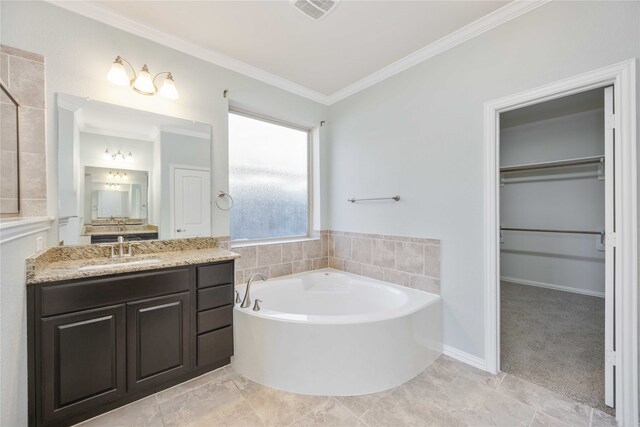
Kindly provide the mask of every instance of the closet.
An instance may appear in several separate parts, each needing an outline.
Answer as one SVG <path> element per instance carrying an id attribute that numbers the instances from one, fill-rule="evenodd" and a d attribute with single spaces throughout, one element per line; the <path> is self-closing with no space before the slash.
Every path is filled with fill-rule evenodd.
<path id="1" fill-rule="evenodd" d="M 609 343 L 605 339 L 605 332 L 611 325 L 613 300 L 606 295 L 612 287 L 611 253 L 606 249 L 605 232 L 611 229 L 613 198 L 613 172 L 610 164 L 612 144 L 606 123 L 612 101 L 612 88 L 599 88 L 500 114 L 500 322 L 501 370 L 609 413 L 613 414 L 613 366 L 605 363 Z"/>

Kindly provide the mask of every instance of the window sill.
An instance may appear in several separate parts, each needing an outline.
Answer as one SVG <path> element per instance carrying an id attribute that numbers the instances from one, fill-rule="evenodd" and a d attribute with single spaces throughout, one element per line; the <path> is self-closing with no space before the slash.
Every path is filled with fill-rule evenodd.
<path id="1" fill-rule="evenodd" d="M 240 241 L 232 241 L 230 245 L 230 249 L 245 247 L 258 246 L 276 244 L 291 243 L 313 241 L 320 240 L 320 235 L 316 236 L 311 236 L 288 238 L 262 240 Z"/>

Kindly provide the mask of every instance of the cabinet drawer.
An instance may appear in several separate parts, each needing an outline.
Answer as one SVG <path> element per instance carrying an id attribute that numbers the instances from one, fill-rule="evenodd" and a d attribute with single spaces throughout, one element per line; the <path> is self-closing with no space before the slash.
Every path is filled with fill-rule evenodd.
<path id="1" fill-rule="evenodd" d="M 197 287 L 202 288 L 226 284 L 234 284 L 234 263 L 231 261 L 207 266 L 197 267 Z"/>
<path id="2" fill-rule="evenodd" d="M 139 273 L 108 278 L 74 282 L 61 285 L 45 286 L 41 288 L 42 317 L 63 313 L 77 311 L 85 309 L 115 304 L 146 298 L 187 291 L 190 287 L 190 272 L 188 268 L 174 270 L 160 271 L 141 274 Z"/>
<path id="3" fill-rule="evenodd" d="M 221 307 L 197 313 L 197 325 L 198 333 L 202 333 L 214 330 L 232 324 L 233 318 L 233 306 L 231 305 Z"/>
<path id="4" fill-rule="evenodd" d="M 198 311 L 207 310 L 209 309 L 231 304 L 233 303 L 233 287 L 232 283 L 227 285 L 222 285 L 198 290 L 198 298 L 197 307 Z"/>
<path id="5" fill-rule="evenodd" d="M 198 345 L 197 356 L 197 362 L 198 366 L 205 366 L 229 357 L 233 354 L 233 332 L 232 325 L 212 332 L 203 334 L 198 336 L 197 345 Z"/>

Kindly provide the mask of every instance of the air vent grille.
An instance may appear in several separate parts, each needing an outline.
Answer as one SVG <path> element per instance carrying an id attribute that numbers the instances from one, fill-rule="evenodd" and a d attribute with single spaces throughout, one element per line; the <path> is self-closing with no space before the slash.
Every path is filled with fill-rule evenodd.
<path id="1" fill-rule="evenodd" d="M 336 5 L 338 0 L 292 0 L 292 4 L 300 11 L 309 17 L 315 20 L 319 20 L 328 14 Z"/>

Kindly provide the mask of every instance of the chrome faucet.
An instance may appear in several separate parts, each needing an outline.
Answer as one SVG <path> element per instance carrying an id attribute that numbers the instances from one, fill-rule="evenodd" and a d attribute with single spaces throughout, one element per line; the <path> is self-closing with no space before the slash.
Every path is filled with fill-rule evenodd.
<path id="1" fill-rule="evenodd" d="M 118 228 L 118 232 L 124 232 L 126 229 L 126 222 L 123 220 L 118 220 L 117 223 Z"/>
<path id="2" fill-rule="evenodd" d="M 117 241 L 119 252 L 118 250 L 119 256 L 120 258 L 124 257 L 125 252 L 124 251 L 124 237 L 122 236 L 118 236 Z"/>
<path id="3" fill-rule="evenodd" d="M 252 282 L 256 279 L 257 279 L 265 281 L 269 279 L 265 275 L 257 273 L 251 276 L 248 281 L 246 285 L 246 290 L 244 298 L 240 306 L 242 308 L 247 308 L 251 305 L 250 294 L 250 286 Z"/>

